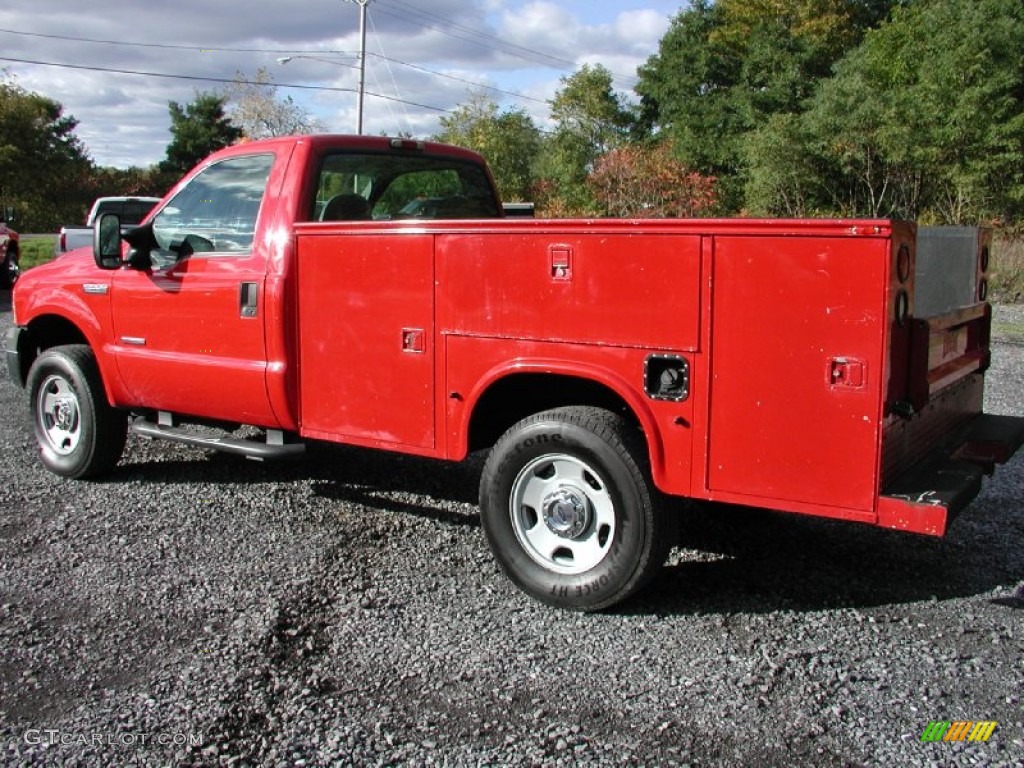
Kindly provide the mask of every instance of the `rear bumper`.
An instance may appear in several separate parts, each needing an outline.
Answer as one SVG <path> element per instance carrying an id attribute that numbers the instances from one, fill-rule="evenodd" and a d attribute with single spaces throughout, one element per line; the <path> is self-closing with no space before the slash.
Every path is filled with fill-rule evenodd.
<path id="1" fill-rule="evenodd" d="M 942 537 L 956 515 L 976 497 L 980 490 L 983 476 L 992 473 L 995 465 L 1007 462 L 1024 443 L 1024 418 L 1018 417 L 980 414 L 966 424 L 951 444 L 887 482 L 880 495 L 878 507 L 878 525 L 885 527 Z"/>

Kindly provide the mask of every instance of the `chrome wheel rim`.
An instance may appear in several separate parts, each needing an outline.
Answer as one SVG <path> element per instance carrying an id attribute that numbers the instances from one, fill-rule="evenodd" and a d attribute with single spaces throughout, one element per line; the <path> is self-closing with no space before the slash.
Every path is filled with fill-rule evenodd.
<path id="1" fill-rule="evenodd" d="M 78 445 L 81 435 L 81 417 L 79 400 L 70 383 L 60 375 L 49 375 L 38 390 L 36 406 L 37 422 L 40 434 L 45 441 L 47 447 L 59 455 L 66 456 L 73 452 Z"/>
<path id="2" fill-rule="evenodd" d="M 563 574 L 579 574 L 592 569 L 607 555 L 614 539 L 616 524 L 614 503 L 606 483 L 600 474 L 585 462 L 566 454 L 547 454 L 531 461 L 520 471 L 513 483 L 510 498 L 510 512 L 513 531 L 519 543 L 533 560 L 546 569 Z"/>

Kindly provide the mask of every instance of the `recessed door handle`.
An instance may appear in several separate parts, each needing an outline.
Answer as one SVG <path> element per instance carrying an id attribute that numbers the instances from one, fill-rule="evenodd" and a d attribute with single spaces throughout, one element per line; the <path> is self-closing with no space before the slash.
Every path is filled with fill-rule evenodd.
<path id="1" fill-rule="evenodd" d="M 573 270 L 573 255 L 572 246 L 558 244 L 549 246 L 549 257 L 550 275 L 552 280 L 561 281 L 571 281 Z"/>
<path id="2" fill-rule="evenodd" d="M 254 318 L 258 316 L 258 283 L 252 282 L 243 282 L 240 286 L 240 316 L 244 318 Z"/>

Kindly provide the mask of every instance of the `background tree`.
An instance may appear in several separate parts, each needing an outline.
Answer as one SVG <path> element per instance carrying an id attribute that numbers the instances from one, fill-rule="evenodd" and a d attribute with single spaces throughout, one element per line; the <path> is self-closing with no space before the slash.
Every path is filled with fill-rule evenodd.
<path id="1" fill-rule="evenodd" d="M 1018 220 L 1024 210 L 1024 71 L 1019 52 L 1024 49 L 1024 8 L 1009 0 L 979 0 L 969 3 L 935 0 L 903 7 L 836 66 L 835 77 L 823 82 L 803 115 L 782 134 L 780 122 L 769 124 L 751 141 L 749 191 L 755 212 L 779 212 L 782 188 L 788 181 L 807 212 L 826 211 L 847 215 L 891 216 L 947 223 L 973 223 L 987 219 Z"/>
<path id="2" fill-rule="evenodd" d="M 580 214 L 596 212 L 595 203 L 585 182 L 599 157 L 627 143 L 634 119 L 621 98 L 614 90 L 611 72 L 601 65 L 585 65 L 572 75 L 561 79 L 562 86 L 551 101 L 551 118 L 556 124 L 554 131 L 546 140 L 536 166 L 536 173 L 545 183 L 539 187 L 544 199 L 540 201 L 545 209 L 563 214 Z"/>
<path id="3" fill-rule="evenodd" d="M 672 138 L 684 164 L 719 178 L 724 210 L 744 210 L 748 134 L 765 127 L 774 115 L 799 114 L 821 80 L 829 76 L 834 62 L 859 43 L 866 31 L 884 17 L 893 2 L 853 0 L 698 0 L 676 17 L 660 43 L 658 52 L 639 69 L 640 125 L 646 132 Z"/>
<path id="4" fill-rule="evenodd" d="M 226 97 L 215 93 L 198 93 L 193 101 L 183 107 L 174 101 L 169 102 L 172 139 L 166 150 L 166 159 L 160 163 L 160 170 L 181 174 L 187 171 L 212 152 L 230 145 L 242 137 L 242 130 L 231 123 L 225 112 Z"/>
<path id="5" fill-rule="evenodd" d="M 75 220 L 84 203 L 83 192 L 92 169 L 92 163 L 74 131 L 78 121 L 65 113 L 61 104 L 42 95 L 24 90 L 12 80 L 0 81 L 0 206 L 12 206 L 16 213 L 15 227 L 22 231 L 52 231 L 68 220 Z"/>
<path id="6" fill-rule="evenodd" d="M 473 92 L 466 103 L 440 119 L 442 130 L 434 136 L 435 140 L 469 148 L 479 152 L 486 158 L 493 174 L 503 201 L 530 201 L 534 178 L 532 164 L 539 151 L 541 142 L 540 133 L 529 116 L 522 110 L 499 111 L 499 106 L 482 92 Z"/>
<path id="7" fill-rule="evenodd" d="M 664 143 L 652 147 L 637 145 L 625 146 L 611 150 L 599 158 L 587 179 L 587 185 L 606 215 L 616 217 L 693 217 L 707 215 L 714 210 L 717 201 L 714 179 L 692 171 L 676 160 L 670 144 Z"/>
<path id="8" fill-rule="evenodd" d="M 226 87 L 224 94 L 228 107 L 228 115 L 232 123 L 242 130 L 243 134 L 251 140 L 286 135 L 322 132 L 324 128 L 323 124 L 294 102 L 290 96 L 283 99 L 278 98 L 272 75 L 265 67 L 260 67 L 252 79 L 247 78 L 243 72 L 236 73 L 234 82 Z"/>

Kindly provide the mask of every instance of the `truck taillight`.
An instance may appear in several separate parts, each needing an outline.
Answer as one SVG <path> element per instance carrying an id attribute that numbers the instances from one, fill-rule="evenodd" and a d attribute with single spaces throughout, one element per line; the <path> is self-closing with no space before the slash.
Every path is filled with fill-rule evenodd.
<path id="1" fill-rule="evenodd" d="M 990 265 L 991 249 L 991 230 L 984 229 L 979 231 L 977 265 L 978 263 L 976 282 L 976 300 L 979 302 L 986 302 L 989 290 L 989 277 L 988 273 Z"/>
<path id="2" fill-rule="evenodd" d="M 904 327 L 912 312 L 912 301 L 914 293 L 914 273 L 915 261 L 913 248 L 908 241 L 895 241 L 899 243 L 894 249 L 894 258 L 891 269 L 891 276 L 890 280 L 893 305 L 893 319 L 898 327 Z"/>
<path id="3" fill-rule="evenodd" d="M 889 353 L 886 415 L 907 412 L 906 402 L 908 397 L 908 367 L 911 343 L 911 319 L 915 309 L 916 257 L 914 231 L 909 225 L 903 225 L 894 229 L 890 253 L 888 302 L 889 322 Z"/>
<path id="4" fill-rule="evenodd" d="M 897 280 L 895 304 L 895 318 L 897 325 L 901 327 L 905 325 L 909 316 L 910 308 L 909 282 L 912 274 L 913 262 L 912 252 L 909 244 L 905 242 L 900 244 L 897 250 L 894 271 Z"/>
<path id="5" fill-rule="evenodd" d="M 390 148 L 395 149 L 422 151 L 425 149 L 425 145 L 423 141 L 399 138 L 394 138 L 390 140 Z"/>
<path id="6" fill-rule="evenodd" d="M 66 252 L 66 233 L 61 231 L 59 241 L 59 247 L 61 252 Z"/>
<path id="7" fill-rule="evenodd" d="M 895 318 L 896 324 L 900 327 L 904 327 L 909 317 L 909 311 L 910 301 L 908 292 L 904 289 L 900 289 L 896 296 L 895 305 Z"/>

